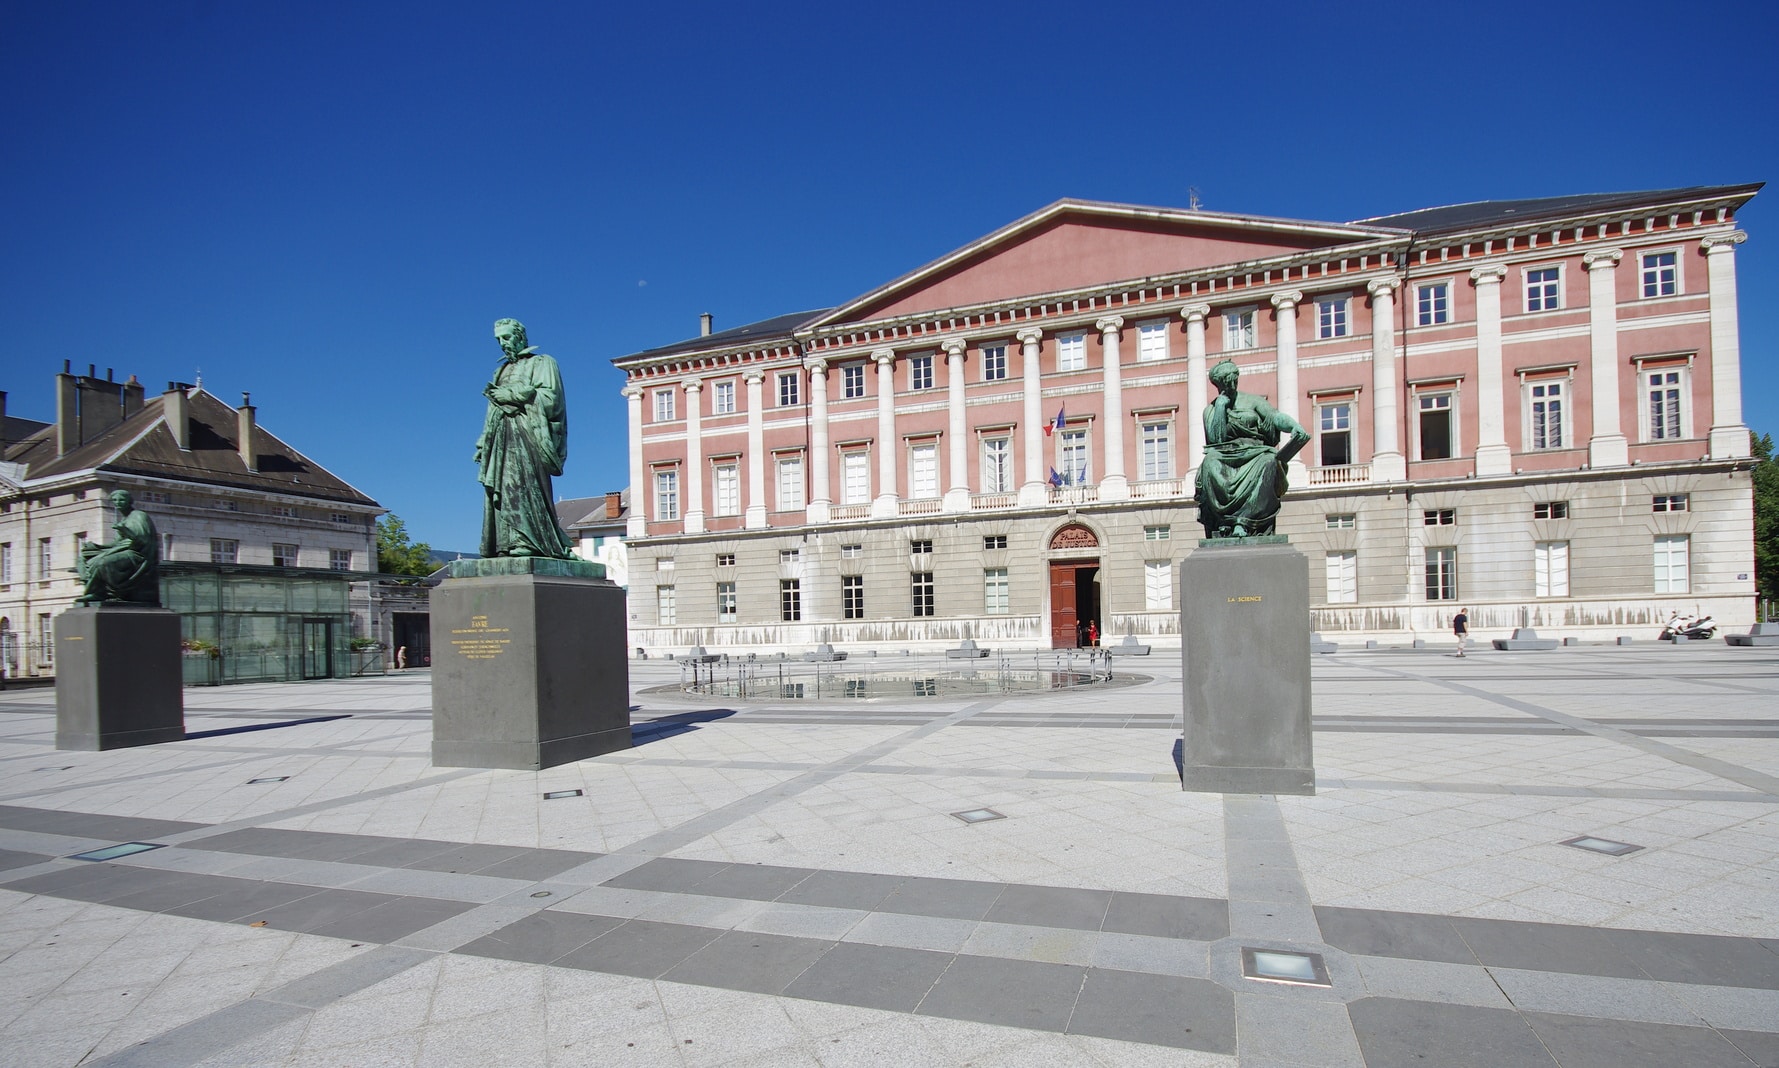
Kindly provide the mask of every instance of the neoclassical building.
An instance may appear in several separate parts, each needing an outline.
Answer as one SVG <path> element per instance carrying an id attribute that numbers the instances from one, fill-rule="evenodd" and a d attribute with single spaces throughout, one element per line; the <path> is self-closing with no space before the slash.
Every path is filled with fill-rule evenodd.
<path id="1" fill-rule="evenodd" d="M 627 528 L 632 644 L 650 648 L 935 648 L 968 637 L 1003 648 L 1071 647 L 1093 633 L 1178 642 L 1176 564 L 1202 536 L 1192 498 L 1211 365 L 1228 357 L 1240 367 L 1242 384 L 1303 424 L 1313 438 L 1294 464 L 1279 530 L 1310 558 L 1315 627 L 1337 640 L 1439 636 L 1462 605 L 1479 631 L 1530 624 L 1553 636 L 1653 636 L 1671 610 L 1705 611 L 1732 627 L 1753 619 L 1751 441 L 1741 413 L 1734 217 L 1759 184 L 1462 204 L 1339 224 L 1064 199 L 838 307 L 776 317 L 626 356 L 631 502 Z"/>

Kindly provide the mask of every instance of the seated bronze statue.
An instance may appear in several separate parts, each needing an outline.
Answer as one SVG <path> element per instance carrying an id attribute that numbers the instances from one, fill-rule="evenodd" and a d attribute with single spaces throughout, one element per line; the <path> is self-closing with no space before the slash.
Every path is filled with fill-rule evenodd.
<path id="1" fill-rule="evenodd" d="M 160 550 L 158 536 L 152 519 L 145 513 L 134 509 L 131 494 L 120 489 L 109 496 L 118 513 L 118 521 L 112 526 L 120 537 L 110 544 L 84 543 L 79 550 L 78 571 L 87 588 L 75 601 L 81 605 L 120 603 L 158 606 L 160 602 L 158 580 Z"/>
<path id="2" fill-rule="evenodd" d="M 1298 421 L 1276 410 L 1261 397 L 1237 392 L 1239 369 L 1231 360 L 1223 360 L 1208 373 L 1219 394 L 1204 411 L 1206 451 L 1197 473 L 1195 494 L 1206 538 L 1237 538 L 1274 534 L 1276 519 L 1287 484 L 1286 473 L 1288 463 L 1310 439 Z M 1283 447 L 1275 448 L 1282 434 L 1291 436 Z"/>

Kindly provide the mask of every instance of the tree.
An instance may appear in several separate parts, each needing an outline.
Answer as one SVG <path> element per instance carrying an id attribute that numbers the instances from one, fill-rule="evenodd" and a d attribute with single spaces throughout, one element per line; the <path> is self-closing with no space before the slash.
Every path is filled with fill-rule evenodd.
<path id="1" fill-rule="evenodd" d="M 1763 600 L 1779 600 L 1779 464 L 1774 455 L 1774 443 L 1771 434 L 1760 434 L 1753 439 L 1752 450 L 1757 462 L 1752 473 L 1754 505 L 1754 547 L 1757 596 Z"/>
<path id="2" fill-rule="evenodd" d="M 391 512 L 379 519 L 377 526 L 377 547 L 378 569 L 385 574 L 425 576 L 435 569 L 430 559 L 431 549 L 429 543 L 411 543 L 403 520 Z"/>

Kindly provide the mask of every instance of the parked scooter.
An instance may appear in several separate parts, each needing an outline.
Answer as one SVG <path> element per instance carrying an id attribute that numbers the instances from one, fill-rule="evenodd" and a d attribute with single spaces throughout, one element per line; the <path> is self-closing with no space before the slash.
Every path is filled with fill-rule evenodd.
<path id="1" fill-rule="evenodd" d="M 1717 628 L 1712 616 L 1694 616 L 1676 611 L 1668 621 L 1659 637 L 1659 640 L 1673 640 L 1677 635 L 1689 640 L 1708 640 L 1713 636 Z"/>

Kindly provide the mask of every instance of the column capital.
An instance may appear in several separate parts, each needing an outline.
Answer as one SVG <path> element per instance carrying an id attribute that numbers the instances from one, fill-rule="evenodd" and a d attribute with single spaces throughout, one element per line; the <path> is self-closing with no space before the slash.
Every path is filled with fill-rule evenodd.
<path id="1" fill-rule="evenodd" d="M 1732 253 L 1735 246 L 1745 242 L 1748 235 L 1743 231 L 1737 230 L 1729 233 L 1709 236 L 1701 239 L 1700 247 L 1708 256 L 1723 253 Z"/>
<path id="2" fill-rule="evenodd" d="M 766 372 L 758 368 L 752 368 L 743 372 L 743 378 L 745 383 L 755 385 L 762 383 L 766 377 Z"/>
<path id="3" fill-rule="evenodd" d="M 810 356 L 805 359 L 803 366 L 806 370 L 815 375 L 825 375 L 827 368 L 827 361 L 825 357 L 819 356 Z"/>
<path id="4" fill-rule="evenodd" d="M 1039 343 L 1043 336 L 1043 330 L 1033 327 L 1028 327 L 1017 332 L 1016 337 L 1023 345 L 1034 345 Z"/>
<path id="5" fill-rule="evenodd" d="M 1294 308 L 1304 300 L 1304 293 L 1299 290 L 1292 290 L 1273 294 L 1270 299 L 1272 306 L 1281 311 L 1290 308 Z"/>
<path id="6" fill-rule="evenodd" d="M 638 384 L 628 384 L 621 391 L 622 395 L 631 400 L 638 400 L 645 394 L 645 388 Z"/>
<path id="7" fill-rule="evenodd" d="M 1374 298 L 1394 295 L 1394 291 L 1402 285 L 1402 277 L 1393 274 L 1368 281 L 1367 288 L 1368 294 Z"/>
<path id="8" fill-rule="evenodd" d="M 1602 267 L 1609 269 L 1615 268 L 1622 259 L 1624 254 L 1622 249 L 1604 249 L 1586 253 L 1582 258 L 1584 268 L 1590 271 Z"/>
<path id="9" fill-rule="evenodd" d="M 940 342 L 940 347 L 949 357 L 963 357 L 967 344 L 966 338 L 955 337 L 946 339 Z"/>
<path id="10" fill-rule="evenodd" d="M 1202 323 L 1208 318 L 1211 312 L 1210 304 L 1200 303 L 1184 305 L 1178 314 L 1189 323 L 1196 322 Z"/>
<path id="11" fill-rule="evenodd" d="M 882 368 L 887 367 L 893 363 L 895 359 L 895 354 L 894 349 L 884 348 L 872 351 L 870 358 L 874 361 Z"/>
<path id="12" fill-rule="evenodd" d="M 687 394 L 695 395 L 701 391 L 703 384 L 703 380 L 698 378 L 693 378 L 683 382 L 682 387 Z"/>
<path id="13" fill-rule="evenodd" d="M 1469 277 L 1475 285 L 1496 284 L 1503 282 L 1508 272 L 1507 264 L 1500 263 L 1489 263 L 1477 266 L 1469 272 Z"/>
<path id="14" fill-rule="evenodd" d="M 1113 315 L 1100 318 L 1095 322 L 1095 327 L 1103 335 L 1117 333 L 1121 331 L 1125 321 L 1122 316 Z"/>

